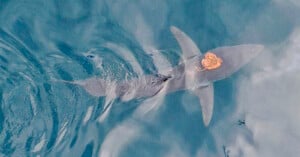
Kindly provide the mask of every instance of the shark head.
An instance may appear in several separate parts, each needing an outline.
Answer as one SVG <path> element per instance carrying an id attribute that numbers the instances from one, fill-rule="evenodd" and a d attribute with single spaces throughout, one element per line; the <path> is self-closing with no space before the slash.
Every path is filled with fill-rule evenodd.
<path id="1" fill-rule="evenodd" d="M 200 50 L 190 37 L 183 32 L 179 29 L 173 26 L 171 26 L 170 30 L 178 42 L 182 52 L 182 56 L 181 59 L 183 63 L 184 67 L 185 82 L 186 86 L 194 88 L 189 88 L 199 99 L 200 105 L 202 110 L 202 114 L 204 125 L 208 126 L 211 120 L 213 113 L 214 100 L 214 96 L 213 82 L 219 80 L 226 78 L 240 69 L 263 51 L 264 46 L 256 44 L 249 44 L 233 46 L 221 47 L 210 50 L 203 55 Z"/>

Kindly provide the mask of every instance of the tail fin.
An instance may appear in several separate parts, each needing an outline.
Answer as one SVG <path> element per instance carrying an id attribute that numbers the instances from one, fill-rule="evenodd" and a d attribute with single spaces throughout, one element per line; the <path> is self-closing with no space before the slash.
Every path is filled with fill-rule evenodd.
<path id="1" fill-rule="evenodd" d="M 64 83 L 77 85 L 82 87 L 90 94 L 97 97 L 105 96 L 106 95 L 107 87 L 108 82 L 106 80 L 98 78 L 89 78 L 89 79 L 77 81 L 73 81 L 59 80 L 52 80 L 56 82 L 60 82 Z"/>

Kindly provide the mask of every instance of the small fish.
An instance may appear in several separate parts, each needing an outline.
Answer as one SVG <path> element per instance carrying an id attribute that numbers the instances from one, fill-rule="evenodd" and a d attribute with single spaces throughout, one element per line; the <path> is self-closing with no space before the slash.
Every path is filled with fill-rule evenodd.
<path id="1" fill-rule="evenodd" d="M 246 124 L 245 120 L 238 120 L 238 125 L 242 126 L 240 125 L 246 125 Z"/>
<path id="2" fill-rule="evenodd" d="M 203 55 L 200 50 L 190 37 L 189 37 L 179 29 L 172 25 L 170 29 L 178 42 L 182 52 L 181 59 L 179 64 L 163 74 L 147 75 L 132 79 L 115 82 L 98 78 L 90 78 L 85 80 L 72 82 L 83 87 L 88 93 L 96 97 L 100 97 L 109 95 L 122 100 L 127 101 L 135 98 L 150 97 L 155 95 L 163 89 L 168 93 L 183 90 L 191 90 L 198 98 L 201 106 L 204 125 L 208 126 L 212 118 L 214 101 L 214 93 L 213 82 L 223 79 L 229 76 L 251 61 L 255 57 L 264 49 L 264 45 L 250 44 L 233 46 L 221 47 L 210 50 Z"/>

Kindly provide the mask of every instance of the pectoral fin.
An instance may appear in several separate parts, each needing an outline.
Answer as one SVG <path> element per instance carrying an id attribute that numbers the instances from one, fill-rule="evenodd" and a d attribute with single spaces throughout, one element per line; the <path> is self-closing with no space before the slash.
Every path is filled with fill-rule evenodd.
<path id="1" fill-rule="evenodd" d="M 186 61 L 188 59 L 201 54 L 200 50 L 190 37 L 186 35 L 186 34 L 176 27 L 175 26 L 171 26 L 170 29 L 172 33 L 175 37 L 182 51 L 182 57 L 183 61 Z"/>
<path id="2" fill-rule="evenodd" d="M 208 126 L 211 120 L 213 112 L 214 98 L 214 92 L 213 85 L 211 82 L 209 85 L 201 87 L 198 88 L 193 91 L 195 95 L 197 95 L 200 102 L 202 113 L 203 121 L 206 127 L 207 126 Z"/>

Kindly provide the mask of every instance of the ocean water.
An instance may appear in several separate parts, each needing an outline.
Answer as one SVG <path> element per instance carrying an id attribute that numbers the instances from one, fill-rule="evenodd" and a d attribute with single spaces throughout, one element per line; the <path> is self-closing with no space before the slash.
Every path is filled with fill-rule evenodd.
<path id="1" fill-rule="evenodd" d="M 298 157 L 300 153 L 300 100 L 300 18 L 300 2 L 296 0 L 254 0 L 250 1 L 218 0 L 65 0 L 42 1 L 38 0 L 0 0 L 0 156 L 11 157 L 47 156 L 100 157 L 270 157 Z M 202 121 L 201 109 L 197 98 L 190 91 L 183 91 L 123 102 L 110 96 L 98 98 L 90 95 L 81 87 L 61 82 L 61 80 L 74 81 L 97 77 L 121 80 L 130 77 L 137 77 L 147 74 L 154 74 L 178 63 L 181 49 L 168 28 L 173 25 L 187 33 L 197 44 L 202 52 L 221 46 L 255 43 L 266 45 L 264 52 L 249 64 L 233 75 L 215 83 L 215 101 L 213 117 L 209 126 L 205 127 Z"/>

